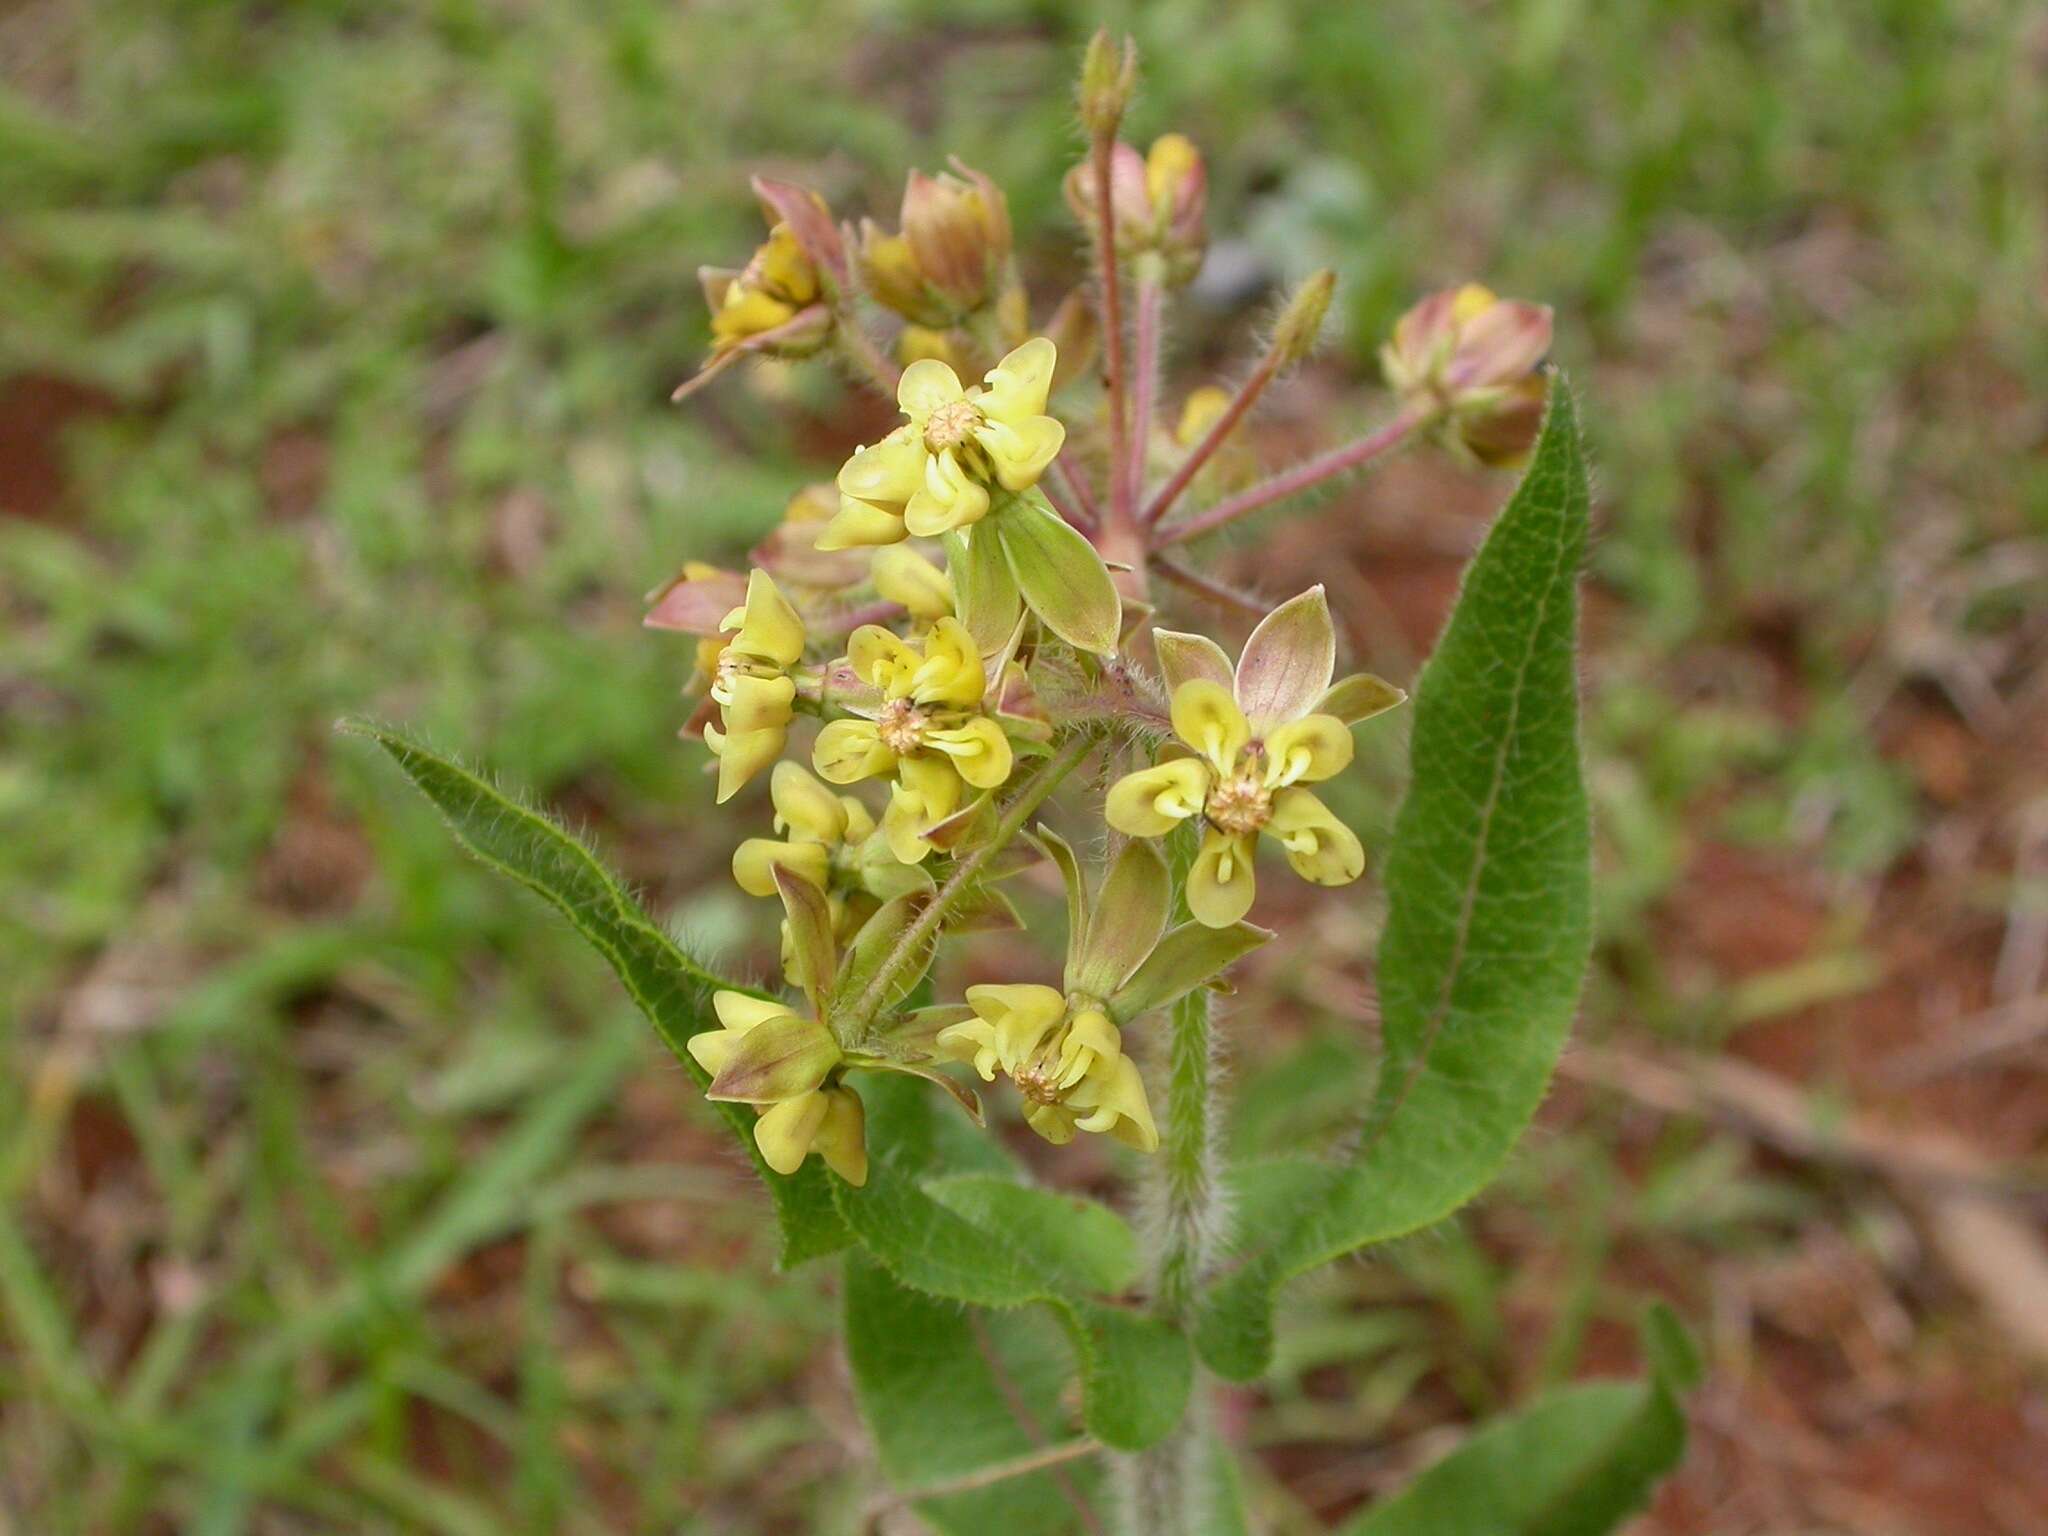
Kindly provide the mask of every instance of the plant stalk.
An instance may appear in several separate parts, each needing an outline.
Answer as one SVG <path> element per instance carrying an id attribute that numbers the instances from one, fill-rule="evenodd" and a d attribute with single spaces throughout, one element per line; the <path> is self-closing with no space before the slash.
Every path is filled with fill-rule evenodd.
<path id="1" fill-rule="evenodd" d="M 1381 427 L 1353 441 L 1315 457 L 1185 519 L 1158 529 L 1153 540 L 1154 548 L 1164 548 L 1213 531 L 1262 508 L 1302 492 L 1360 466 L 1402 444 L 1414 430 L 1429 419 L 1428 413 L 1404 409 Z"/>
<path id="2" fill-rule="evenodd" d="M 1096 134 L 1092 147 L 1095 189 L 1095 236 L 1099 263 L 1108 422 L 1111 503 L 1109 521 L 1112 526 L 1126 521 L 1133 511 L 1125 497 L 1126 421 L 1124 339 L 1112 185 L 1114 129 Z"/>
<path id="3" fill-rule="evenodd" d="M 1140 259 L 1135 304 L 1132 408 L 1129 452 L 1122 465 L 1125 482 L 1122 504 L 1134 516 L 1144 489 L 1160 362 L 1160 330 L 1163 290 L 1159 278 L 1145 269 L 1157 262 L 1154 256 Z"/>
<path id="4" fill-rule="evenodd" d="M 1142 520 L 1154 525 L 1166 514 L 1204 466 L 1229 437 L 1279 372 L 1284 356 L 1277 347 L 1270 347 L 1225 409 L 1147 506 Z"/>

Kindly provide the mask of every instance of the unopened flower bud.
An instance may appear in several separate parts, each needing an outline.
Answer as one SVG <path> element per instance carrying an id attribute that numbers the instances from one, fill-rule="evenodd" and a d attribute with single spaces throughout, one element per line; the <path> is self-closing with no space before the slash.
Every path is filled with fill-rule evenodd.
<path id="1" fill-rule="evenodd" d="M 1167 283 L 1177 286 L 1191 280 L 1199 268 L 1206 249 L 1206 169 L 1198 148 L 1186 136 L 1171 132 L 1154 141 L 1145 159 L 1147 193 L 1153 215 L 1157 249 L 1165 259 Z"/>
<path id="2" fill-rule="evenodd" d="M 1285 366 L 1299 363 L 1312 351 L 1318 339 L 1332 300 L 1336 279 L 1333 270 L 1325 268 L 1314 273 L 1298 287 L 1290 297 L 1275 327 L 1273 346 Z"/>
<path id="3" fill-rule="evenodd" d="M 1091 40 L 1084 55 L 1079 84 L 1078 99 L 1081 120 L 1091 136 L 1098 138 L 1114 135 L 1135 91 L 1137 63 L 1135 42 L 1126 36 L 1120 49 L 1104 27 Z"/>
<path id="4" fill-rule="evenodd" d="M 1111 203 L 1120 254 L 1127 255 L 1135 248 L 1149 248 L 1154 221 L 1152 205 L 1147 187 L 1145 159 L 1132 146 L 1118 141 L 1111 149 Z M 1063 180 L 1063 191 L 1071 211 L 1084 228 L 1092 228 L 1097 217 L 1095 163 L 1091 157 L 1075 165 Z"/>
<path id="5" fill-rule="evenodd" d="M 916 170 L 909 174 L 901 208 L 901 233 L 889 236 L 870 221 L 863 222 L 859 258 L 864 281 L 876 300 L 917 326 L 942 330 L 998 299 L 1009 289 L 1012 233 L 1004 194 L 988 177 L 954 160 L 954 173 L 929 176 Z"/>
<path id="6" fill-rule="evenodd" d="M 949 575 L 907 544 L 900 543 L 876 549 L 872 558 L 872 580 L 878 594 L 885 600 L 899 604 L 915 619 L 929 624 L 954 612 L 954 593 Z"/>
<path id="7" fill-rule="evenodd" d="M 1546 306 L 1503 300 L 1481 285 L 1471 284 L 1431 294 L 1402 317 L 1380 353 L 1387 380 L 1407 405 L 1437 417 L 1445 440 L 1480 462 L 1498 467 L 1518 464 L 1532 446 L 1539 425 L 1546 386 L 1538 368 L 1552 338 L 1552 311 Z"/>

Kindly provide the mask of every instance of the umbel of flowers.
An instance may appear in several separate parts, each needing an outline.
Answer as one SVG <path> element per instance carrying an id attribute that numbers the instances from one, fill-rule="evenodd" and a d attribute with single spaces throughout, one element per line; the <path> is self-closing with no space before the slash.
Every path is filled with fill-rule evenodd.
<path id="1" fill-rule="evenodd" d="M 656 595 L 648 623 L 697 637 L 689 674 L 701 701 L 688 727 L 711 751 L 721 804 L 768 779 L 765 821 L 732 857 L 739 887 L 782 905 L 782 964 L 797 998 L 725 990 L 713 999 L 718 1025 L 688 1042 L 715 1099 L 752 1106 L 761 1161 L 781 1176 L 814 1155 L 849 1185 L 868 1179 L 862 1074 L 907 1072 L 945 1090 L 980 1121 L 978 1083 L 1007 1080 L 1029 1128 L 1054 1145 L 1099 1133 L 1143 1156 L 1161 1146 L 1161 1013 L 1197 989 L 1227 989 L 1227 971 L 1272 935 L 1254 924 L 1262 847 L 1316 887 L 1359 881 L 1370 861 L 1331 787 L 1353 760 L 1356 728 L 1405 700 L 1403 690 L 1367 672 L 1338 673 L 1338 632 L 1320 585 L 1269 607 L 1203 567 L 1211 536 L 1417 441 L 1435 441 L 1474 465 L 1511 465 L 1529 450 L 1540 416 L 1550 313 L 1466 282 L 1426 297 L 1396 325 L 1382 352 L 1394 407 L 1381 427 L 1294 465 L 1265 469 L 1238 433 L 1268 387 L 1311 353 L 1334 283 L 1318 272 L 1282 301 L 1267 342 L 1233 380 L 1168 380 L 1160 362 L 1171 299 L 1198 273 L 1207 245 L 1207 171 L 1193 140 L 1169 131 L 1142 153 L 1119 138 L 1131 67 L 1100 39 L 1083 71 L 1081 114 L 1090 147 L 1064 184 L 1095 258 L 1091 281 L 1034 324 L 1002 189 L 970 166 L 909 178 L 893 232 L 871 220 L 843 228 L 816 193 L 783 182 L 756 182 L 768 234 L 740 267 L 704 270 L 712 352 L 683 394 L 749 357 L 833 360 L 900 408 L 902 424 L 846 457 L 830 485 L 800 487 L 743 572 L 692 560 Z M 986 949 L 1012 971 L 948 995 L 950 937 L 1016 925 L 1023 886 L 1047 863 L 1066 892 L 1066 958 L 1054 983 L 1016 942 Z M 1090 784 L 1101 796 L 1066 795 L 1091 862 L 1046 825 L 1057 792 Z"/>

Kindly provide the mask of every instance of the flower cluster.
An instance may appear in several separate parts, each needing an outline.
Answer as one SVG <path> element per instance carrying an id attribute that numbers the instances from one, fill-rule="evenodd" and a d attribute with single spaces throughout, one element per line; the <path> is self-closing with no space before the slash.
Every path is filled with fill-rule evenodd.
<path id="1" fill-rule="evenodd" d="M 1398 324 L 1382 353 L 1398 414 L 1375 434 L 1268 477 L 1237 431 L 1264 387 L 1310 352 L 1334 281 L 1319 273 L 1293 295 L 1246 383 L 1163 389 L 1159 322 L 1171 295 L 1195 277 L 1207 246 L 1207 170 L 1189 138 L 1167 132 L 1141 154 L 1117 137 L 1130 92 L 1129 66 L 1092 53 L 1081 102 L 1091 145 L 1065 186 L 1097 260 L 1086 302 L 1070 297 L 1034 331 L 1003 190 L 969 166 L 908 177 L 896 228 L 840 226 L 813 192 L 757 181 L 769 234 L 740 269 L 705 269 L 712 353 L 687 390 L 753 353 L 794 359 L 828 351 L 898 404 L 904 423 L 846 458 L 831 484 L 800 488 L 741 573 L 692 560 L 655 596 L 647 623 L 693 636 L 691 732 L 710 750 L 720 804 L 767 776 L 770 826 L 737 844 L 731 871 L 741 890 L 782 905 L 781 963 L 801 1002 L 730 990 L 712 999 L 717 1021 L 687 1043 L 713 1100 L 751 1107 L 761 1162 L 791 1175 L 813 1154 L 850 1185 L 870 1177 L 861 1075 L 904 1072 L 946 1088 L 979 1120 L 974 1080 L 1014 1084 L 1025 1124 L 1054 1145 L 1094 1132 L 1148 1154 L 1162 1141 L 1148 1074 L 1160 1011 L 1224 974 L 1272 935 L 1252 924 L 1258 847 L 1270 838 L 1295 873 L 1319 887 L 1359 880 L 1369 860 L 1329 787 L 1353 761 L 1355 727 L 1406 697 L 1370 672 L 1337 677 L 1338 636 L 1321 586 L 1256 615 L 1235 661 L 1213 638 L 1166 624 L 1164 581 L 1237 618 L 1245 601 L 1188 565 L 1179 547 L 1415 438 L 1432 437 L 1479 464 L 1509 463 L 1529 445 L 1540 413 L 1550 314 L 1468 284 L 1428 297 Z M 928 1002 L 945 938 L 1020 923 L 1009 885 L 1048 864 L 1066 892 L 1066 958 L 1057 984 L 1027 974 L 965 987 L 957 1002 Z M 1095 872 L 1041 817 L 1063 783 L 1106 784 L 1086 846 L 1104 848 Z"/>

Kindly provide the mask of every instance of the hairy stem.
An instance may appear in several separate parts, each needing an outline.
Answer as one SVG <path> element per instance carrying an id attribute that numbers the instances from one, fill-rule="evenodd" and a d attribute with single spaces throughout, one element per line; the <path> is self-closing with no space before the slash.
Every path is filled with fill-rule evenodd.
<path id="1" fill-rule="evenodd" d="M 1095 189 L 1095 238 L 1099 263 L 1110 454 L 1110 523 L 1126 522 L 1132 510 L 1125 496 L 1126 481 L 1123 471 L 1126 454 L 1124 339 L 1111 177 L 1115 139 L 1113 129 L 1095 135 L 1092 149 Z"/>
<path id="2" fill-rule="evenodd" d="M 1168 555 L 1155 552 L 1151 557 L 1151 567 L 1170 581 L 1231 611 L 1257 619 L 1265 615 L 1271 606 Z"/>
<path id="3" fill-rule="evenodd" d="M 1359 467 L 1401 445 L 1415 429 L 1429 419 L 1428 414 L 1406 408 L 1380 428 L 1266 480 L 1195 515 L 1158 529 L 1154 539 L 1155 548 L 1163 548 L 1213 531 L 1262 508 L 1302 492 Z"/>
<path id="4" fill-rule="evenodd" d="M 925 944 L 970 891 L 977 876 L 1010 841 L 1096 744 L 1095 734 L 1076 731 L 1022 786 L 1005 807 L 988 840 L 957 861 L 949 877 L 915 919 L 904 930 L 893 949 L 881 962 L 849 1015 L 864 1033 L 902 972 L 922 954 Z"/>
<path id="5" fill-rule="evenodd" d="M 1170 509 L 1207 462 L 1221 447 L 1279 372 L 1283 357 L 1278 347 L 1271 346 L 1222 413 L 1144 510 L 1144 521 L 1149 524 L 1157 523 Z"/>
<path id="6" fill-rule="evenodd" d="M 842 311 L 834 331 L 841 353 L 857 372 L 887 400 L 894 403 L 901 371 L 883 355 L 873 340 L 850 311 Z"/>
<path id="7" fill-rule="evenodd" d="M 1125 479 L 1122 506 L 1135 510 L 1143 493 L 1159 369 L 1160 328 L 1163 292 L 1159 277 L 1144 270 L 1146 263 L 1156 263 L 1156 258 L 1141 258 L 1135 305 L 1132 411 L 1129 451 L 1121 466 Z"/>

